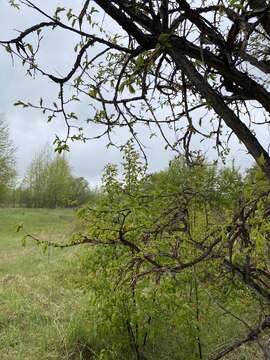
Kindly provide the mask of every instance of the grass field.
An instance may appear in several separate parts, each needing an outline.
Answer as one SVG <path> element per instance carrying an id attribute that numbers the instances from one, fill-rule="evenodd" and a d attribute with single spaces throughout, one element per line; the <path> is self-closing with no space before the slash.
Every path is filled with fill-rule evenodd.
<path id="1" fill-rule="evenodd" d="M 28 232 L 42 239 L 52 241 L 67 241 L 69 236 L 78 226 L 73 211 L 65 209 L 50 210 L 42 209 L 0 209 L 0 346 L 1 360 L 78 360 L 101 359 L 101 357 L 93 356 L 94 343 L 90 344 L 92 336 L 93 325 L 87 316 L 89 303 L 86 294 L 80 288 L 81 275 L 78 264 L 78 257 L 84 250 L 77 248 L 62 249 L 51 248 L 45 252 L 32 241 L 28 239 L 26 246 L 22 246 L 23 233 L 16 233 L 16 225 L 21 222 Z M 257 348 L 247 347 L 228 355 L 227 360 L 257 360 L 261 359 Z"/>
<path id="2" fill-rule="evenodd" d="M 77 340 L 72 338 L 76 332 L 76 323 L 74 314 L 80 309 L 83 295 L 80 290 L 72 288 L 69 283 L 70 272 L 75 271 L 70 268 L 70 260 L 76 256 L 77 249 L 50 249 L 44 254 L 41 248 L 29 240 L 24 248 L 21 242 L 23 233 L 16 233 L 16 224 L 23 223 L 26 230 L 40 238 L 52 241 L 65 241 L 71 233 L 75 225 L 74 214 L 72 210 L 64 209 L 51 210 L 41 209 L 0 209 L 0 351 L 2 360 L 73 359 L 81 358 L 71 345 Z"/>

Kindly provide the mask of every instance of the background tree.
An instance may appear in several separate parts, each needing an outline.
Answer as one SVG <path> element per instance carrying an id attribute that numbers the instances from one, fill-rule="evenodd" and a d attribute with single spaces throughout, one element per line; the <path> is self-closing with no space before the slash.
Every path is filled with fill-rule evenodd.
<path id="1" fill-rule="evenodd" d="M 70 201 L 69 199 L 70 206 L 74 206 L 86 203 L 88 201 L 91 199 L 93 200 L 95 198 L 95 194 L 94 191 L 90 192 L 89 187 L 89 185 L 86 179 L 82 177 L 72 177 L 70 180 L 70 186 L 69 195 Z"/>
<path id="2" fill-rule="evenodd" d="M 45 201 L 46 191 L 48 190 L 46 185 L 47 181 L 46 176 L 46 171 L 49 165 L 51 157 L 51 153 L 44 148 L 40 153 L 36 154 L 30 165 L 22 182 L 21 189 L 21 203 L 23 203 L 28 207 L 42 207 Z"/>
<path id="3" fill-rule="evenodd" d="M 14 184 L 16 172 L 15 169 L 15 160 L 14 156 L 15 152 L 15 149 L 10 139 L 9 130 L 3 119 L 0 116 L 0 203 L 7 199 L 7 195 L 11 195 Z"/>
<path id="4" fill-rule="evenodd" d="M 36 155 L 31 164 L 20 187 L 20 203 L 25 206 L 39 208 L 45 207 L 50 208 L 76 206 L 80 205 L 89 200 L 90 192 L 87 181 L 83 178 L 74 178 L 72 175 L 69 163 L 66 157 L 58 155 L 54 157 L 49 149 L 44 148 Z"/>

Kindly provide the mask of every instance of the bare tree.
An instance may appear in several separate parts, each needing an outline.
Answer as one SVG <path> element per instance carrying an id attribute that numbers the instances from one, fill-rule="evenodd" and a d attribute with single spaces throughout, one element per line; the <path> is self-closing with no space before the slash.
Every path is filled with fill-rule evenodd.
<path id="1" fill-rule="evenodd" d="M 59 85 L 59 99 L 53 106 L 45 106 L 41 98 L 40 104 L 31 106 L 39 107 L 49 114 L 50 120 L 59 115 L 63 116 L 68 128 L 66 139 L 58 139 L 59 149 L 65 148 L 68 138 L 85 139 L 81 128 L 77 127 L 78 133 L 74 133 L 74 126 L 72 122 L 77 115 L 66 109 L 68 102 L 78 100 L 78 96 L 84 94 L 90 99 L 96 110 L 87 123 L 103 124 L 107 127 L 100 136 L 105 134 L 110 138 L 112 128 L 127 126 L 142 148 L 135 126 L 141 123 L 150 126 L 155 124 L 168 146 L 176 150 L 183 146 L 188 160 L 192 159 L 192 144 L 198 142 L 198 138 L 214 139 L 217 150 L 222 153 L 227 130 L 238 138 L 270 179 L 270 158 L 256 134 L 257 124 L 269 124 L 270 97 L 269 92 L 269 6 L 266 1 L 242 1 L 234 2 L 224 1 L 191 3 L 185 0 L 169 1 L 141 1 L 137 0 L 113 1 L 96 0 L 94 8 L 88 0 L 77 15 L 72 10 L 59 7 L 51 14 L 45 12 L 33 2 L 27 0 L 10 3 L 14 6 L 25 5 L 45 16 L 43 22 L 37 23 L 22 32 L 15 38 L 0 43 L 12 55 L 21 58 L 30 75 L 38 73 L 48 77 Z M 37 57 L 45 29 L 63 29 L 68 33 L 78 35 L 77 55 L 73 66 L 67 74 L 62 77 L 52 73 L 48 73 L 38 65 Z M 168 140 L 164 126 L 170 127 L 177 132 L 177 140 L 173 143 Z M 74 94 L 70 98 L 64 94 L 66 84 L 73 86 Z M 104 20 L 95 18 L 96 11 L 104 12 Z M 36 35 L 37 41 L 29 40 L 32 34 Z M 16 104 L 26 106 L 30 104 L 19 102 Z M 159 112 L 161 106 L 166 110 Z"/>

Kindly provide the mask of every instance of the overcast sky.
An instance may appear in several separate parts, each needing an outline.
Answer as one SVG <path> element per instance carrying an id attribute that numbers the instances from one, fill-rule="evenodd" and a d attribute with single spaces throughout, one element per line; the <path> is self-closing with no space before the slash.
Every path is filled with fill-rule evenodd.
<path id="1" fill-rule="evenodd" d="M 32 79 L 25 76 L 25 71 L 17 60 L 12 64 L 10 57 L 4 50 L 0 48 L 0 79 L 1 83 L 0 112 L 4 117 L 10 129 L 11 137 L 17 148 L 17 164 L 19 176 L 22 177 L 33 156 L 37 152 L 47 143 L 52 143 L 56 134 L 63 135 L 65 130 L 61 119 L 49 124 L 38 110 L 17 108 L 12 105 L 18 100 L 32 101 L 38 103 L 40 97 L 50 100 L 55 96 L 57 89 L 55 85 L 47 79 L 43 78 Z M 85 144 L 77 143 L 71 145 L 70 159 L 73 171 L 76 176 L 84 176 L 92 185 L 99 184 L 102 170 L 107 162 L 119 163 L 122 157 L 117 150 L 111 148 L 107 149 L 105 140 L 98 141 L 90 141 Z M 47 69 L 56 73 L 65 74 L 65 70 L 71 66 L 73 59 L 70 54 L 74 54 L 73 49 L 76 40 L 71 36 L 67 38 L 62 31 L 52 34 L 53 38 L 49 36 L 43 41 L 41 56 L 43 64 L 47 64 Z M 11 9 L 7 0 L 0 0 L 0 40 L 6 40 L 15 36 L 17 30 L 22 30 L 41 19 L 38 14 L 24 7 L 22 11 Z M 148 157 L 151 171 L 162 169 L 167 166 L 169 161 L 174 156 L 170 151 L 164 151 L 164 144 L 158 137 L 149 143 L 147 135 L 140 134 L 147 146 L 146 151 Z M 243 168 L 251 164 L 251 159 L 234 139 L 232 143 L 233 150 L 231 156 L 235 158 L 238 165 Z M 33 1 L 37 4 L 42 4 L 43 8 L 52 10 L 58 5 L 62 4 L 58 1 L 47 0 L 45 1 Z M 71 7 L 75 8 L 81 5 L 82 1 L 78 0 L 66 0 L 63 2 L 67 8 Z M 86 119 L 89 110 L 87 106 L 78 104 L 78 113 Z M 117 136 L 120 142 L 127 140 L 127 132 L 119 132 Z M 211 158 L 213 154 L 206 146 L 207 155 Z"/>
<path id="2" fill-rule="evenodd" d="M 42 78 L 32 79 L 25 76 L 25 71 L 17 60 L 12 64 L 9 54 L 0 49 L 0 79 L 1 83 L 0 112 L 4 117 L 10 129 L 11 137 L 17 148 L 17 164 L 19 176 L 22 177 L 34 154 L 48 143 L 52 144 L 56 134 L 64 134 L 65 129 L 61 119 L 57 120 L 53 123 L 47 124 L 46 119 L 38 110 L 24 109 L 12 106 L 18 99 L 38 103 L 41 96 L 45 99 L 52 99 L 56 93 L 57 89 L 53 83 L 47 79 Z M 95 141 L 89 141 L 85 144 L 77 142 L 71 145 L 70 160 L 74 174 L 78 176 L 84 176 L 92 184 L 99 183 L 103 167 L 109 162 L 119 163 L 122 159 L 118 149 L 106 148 L 106 139 Z M 53 38 L 53 42 L 48 36 L 43 43 L 41 57 L 44 64 L 49 64 L 48 68 L 56 73 L 60 72 L 62 76 L 72 63 L 73 60 L 71 56 L 75 42 L 71 35 L 68 38 L 59 32 Z M 38 14 L 26 8 L 21 11 L 13 10 L 8 4 L 8 0 L 0 0 L 0 39 L 4 40 L 14 37 L 17 30 L 21 30 L 41 19 Z M 156 139 L 148 144 L 146 151 L 149 156 L 150 170 L 156 170 L 164 168 L 173 155 L 168 152 L 161 151 L 165 144 Z M 41 2 L 44 9 L 55 9 L 57 2 L 45 0 L 47 2 L 35 1 L 36 5 Z M 82 1 L 65 1 L 65 6 L 76 8 Z M 81 115 L 87 118 L 88 107 L 78 109 Z M 127 133 L 121 133 L 117 134 L 124 142 L 127 138 Z"/>

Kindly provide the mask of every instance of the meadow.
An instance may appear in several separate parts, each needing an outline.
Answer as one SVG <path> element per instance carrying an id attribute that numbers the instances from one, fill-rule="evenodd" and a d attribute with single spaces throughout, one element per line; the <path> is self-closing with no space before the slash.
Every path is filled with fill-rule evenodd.
<path id="1" fill-rule="evenodd" d="M 62 249 L 50 248 L 44 253 L 43 249 L 29 239 L 22 247 L 22 232 L 16 233 L 16 227 L 18 223 L 23 223 L 24 228 L 30 233 L 44 240 L 65 242 L 76 226 L 74 212 L 69 209 L 58 209 L 54 210 L 40 209 L 1 209 L 0 211 L 0 351 L 2 360 L 37 359 L 77 359 L 85 349 L 80 349 L 76 337 L 76 326 L 79 317 L 78 313 L 83 303 L 83 295 L 82 291 L 71 286 L 71 277 L 76 271 L 72 263 L 78 249 Z M 81 330 L 77 332 L 81 334 Z"/>
<path id="2" fill-rule="evenodd" d="M 149 332 L 149 345 L 144 347 L 147 356 L 139 359 L 158 360 L 172 360 L 211 359 L 211 350 L 225 347 L 244 335 L 248 331 L 241 326 L 243 321 L 256 324 L 258 313 L 258 301 L 249 294 L 243 287 L 239 289 L 230 285 L 226 277 L 221 284 L 217 280 L 213 286 L 199 269 L 196 275 L 201 284 L 205 284 L 205 289 L 200 285 L 197 295 L 200 300 L 200 316 L 198 329 L 197 310 L 191 302 L 194 293 L 191 289 L 193 279 L 183 273 L 178 279 L 166 277 L 161 280 L 157 288 L 154 282 L 141 282 L 142 296 L 138 291 L 135 306 L 129 282 L 125 282 L 123 290 L 116 285 L 121 277 L 117 265 L 125 261 L 124 253 L 113 247 L 72 247 L 63 249 L 50 247 L 46 250 L 30 239 L 22 242 L 24 231 L 17 232 L 18 224 L 27 232 L 41 240 L 64 243 L 68 241 L 72 233 L 83 228 L 72 209 L 22 209 L 0 208 L 0 342 L 1 360 L 87 360 L 91 359 L 106 360 L 127 360 L 135 359 L 132 346 L 129 342 L 129 333 L 125 325 L 125 316 L 140 329 L 141 339 L 145 339 L 144 328 Z M 242 346 L 236 351 L 229 354 L 224 358 L 228 360 L 262 360 L 262 354 L 256 343 L 252 341 L 251 346 Z M 204 355 L 199 356 L 197 348 L 198 342 L 203 345 Z M 148 314 L 154 314 L 150 329 Z M 218 286 L 221 286 L 222 296 L 218 296 Z M 210 270 L 215 271 L 213 263 Z M 262 341 L 268 340 L 262 337 Z"/>

